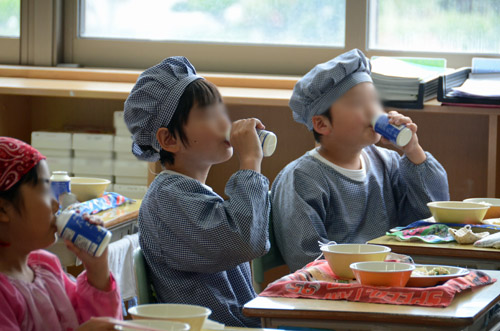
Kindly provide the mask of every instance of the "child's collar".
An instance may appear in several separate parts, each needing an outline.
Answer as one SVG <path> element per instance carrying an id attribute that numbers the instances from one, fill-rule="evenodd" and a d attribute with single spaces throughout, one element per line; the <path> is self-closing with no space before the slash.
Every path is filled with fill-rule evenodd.
<path id="1" fill-rule="evenodd" d="M 194 180 L 198 182 L 202 185 L 209 190 L 213 192 L 213 189 L 209 186 L 205 184 L 204 184 L 197 180 L 184 174 L 178 172 L 173 170 L 166 169 L 162 171 L 161 170 L 160 174 L 166 173 L 167 174 L 174 175 L 178 175 L 184 177 L 188 179 Z"/>

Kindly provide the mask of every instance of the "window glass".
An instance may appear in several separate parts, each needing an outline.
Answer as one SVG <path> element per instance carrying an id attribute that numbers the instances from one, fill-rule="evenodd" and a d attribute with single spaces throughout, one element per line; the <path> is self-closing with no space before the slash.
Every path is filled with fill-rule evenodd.
<path id="1" fill-rule="evenodd" d="M 19 38 L 20 34 L 20 0 L 0 0 L 0 37 L 4 37 Z"/>
<path id="2" fill-rule="evenodd" d="M 188 42 L 245 44 L 257 44 L 340 47 L 344 47 L 345 31 L 345 0 L 183 0 L 83 0 L 80 9 L 80 37 L 87 38 L 130 39 Z"/>
<path id="3" fill-rule="evenodd" d="M 500 1 L 496 0 L 427 0 L 419 1 L 397 0 L 370 0 L 369 48 L 374 49 L 437 52 L 482 53 L 500 53 Z"/>

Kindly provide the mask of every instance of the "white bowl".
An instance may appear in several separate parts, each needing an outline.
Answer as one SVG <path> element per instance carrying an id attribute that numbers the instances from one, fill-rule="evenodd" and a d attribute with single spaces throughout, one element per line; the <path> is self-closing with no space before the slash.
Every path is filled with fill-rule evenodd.
<path id="1" fill-rule="evenodd" d="M 210 309 L 201 306 L 184 304 L 148 304 L 146 305 L 140 305 L 129 308 L 128 312 L 134 320 L 137 319 L 146 319 L 165 320 L 182 322 L 190 325 L 190 331 L 199 331 L 205 321 L 211 313 Z"/>
<path id="2" fill-rule="evenodd" d="M 77 200 L 81 202 L 93 199 L 102 196 L 110 182 L 110 181 L 106 179 L 85 177 L 71 177 L 71 192 L 76 196 Z"/>
<path id="3" fill-rule="evenodd" d="M 190 329 L 189 324 L 179 322 L 163 320 L 152 320 L 144 319 L 142 320 L 136 320 L 126 321 L 129 323 L 136 324 L 134 325 L 154 328 L 159 330 L 168 331 L 189 331 Z M 121 329 L 124 331 L 136 331 L 137 329 L 130 328 L 125 326 Z"/>

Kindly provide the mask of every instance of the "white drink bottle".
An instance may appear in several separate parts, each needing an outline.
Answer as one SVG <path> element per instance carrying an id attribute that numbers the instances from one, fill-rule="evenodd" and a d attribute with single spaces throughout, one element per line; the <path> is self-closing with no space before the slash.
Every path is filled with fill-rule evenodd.
<path id="1" fill-rule="evenodd" d="M 261 145 L 262 150 L 263 152 L 263 156 L 266 157 L 271 156 L 274 152 L 276 148 L 277 142 L 277 137 L 274 133 L 269 131 L 256 129 Z M 226 140 L 230 141 L 230 131 L 229 129 L 226 133 Z"/>

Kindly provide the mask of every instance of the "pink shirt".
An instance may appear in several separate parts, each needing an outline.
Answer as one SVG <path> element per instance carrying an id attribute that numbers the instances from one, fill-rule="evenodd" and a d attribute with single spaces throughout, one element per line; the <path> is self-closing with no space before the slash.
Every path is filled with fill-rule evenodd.
<path id="1" fill-rule="evenodd" d="M 2 330 L 27 330 L 31 331 L 40 330 L 74 330 L 82 323 L 94 316 L 107 316 L 122 319 L 121 300 L 117 285 L 113 277 L 111 275 L 111 290 L 106 292 L 96 289 L 87 282 L 86 271 L 79 275 L 75 284 L 64 272 L 56 256 L 44 250 L 39 250 L 29 253 L 28 264 L 35 273 L 34 281 L 30 283 L 12 278 L 0 272 L 0 325 Z"/>

